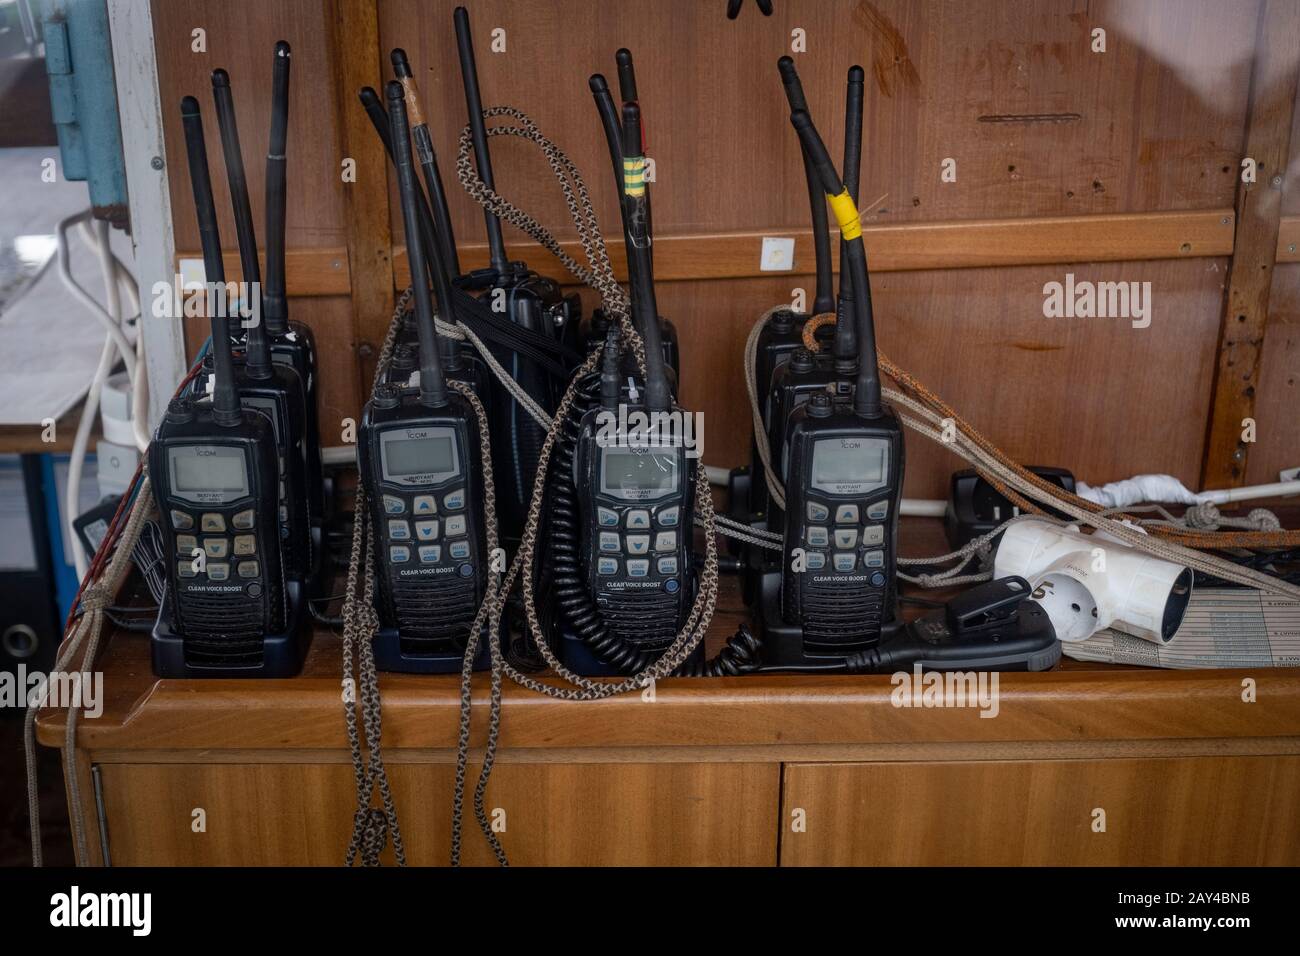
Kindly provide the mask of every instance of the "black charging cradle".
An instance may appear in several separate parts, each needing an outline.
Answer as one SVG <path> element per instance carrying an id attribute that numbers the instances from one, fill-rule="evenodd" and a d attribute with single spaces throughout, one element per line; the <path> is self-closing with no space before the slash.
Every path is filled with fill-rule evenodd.
<path id="1" fill-rule="evenodd" d="M 428 654 L 410 654 L 402 651 L 400 634 L 397 628 L 380 628 L 376 633 L 372 643 L 376 666 L 379 671 L 402 673 L 437 674 L 460 673 L 463 666 L 464 652 L 453 648 L 443 652 Z M 474 671 L 484 671 L 490 669 L 490 649 L 485 626 L 473 665 Z"/>
<path id="2" fill-rule="evenodd" d="M 865 641 L 858 644 L 846 645 L 841 649 L 809 652 L 805 647 L 803 629 L 799 623 L 787 623 L 780 612 L 781 574 L 778 564 L 755 575 L 757 590 L 754 618 L 762 646 L 761 656 L 764 666 L 793 667 L 833 662 L 887 642 L 903 630 L 903 622 L 897 618 L 883 624 L 879 641 Z"/>
<path id="3" fill-rule="evenodd" d="M 311 642 L 311 629 L 301 627 L 306 598 L 303 583 L 290 579 L 286 584 L 287 610 L 287 627 L 282 633 L 263 636 L 262 663 L 248 665 L 192 664 L 187 660 L 184 637 L 176 633 L 172 626 L 172 597 L 170 587 L 165 593 L 151 637 L 151 654 L 153 671 L 158 677 L 195 679 L 218 678 L 277 678 L 292 677 L 299 673 Z"/>

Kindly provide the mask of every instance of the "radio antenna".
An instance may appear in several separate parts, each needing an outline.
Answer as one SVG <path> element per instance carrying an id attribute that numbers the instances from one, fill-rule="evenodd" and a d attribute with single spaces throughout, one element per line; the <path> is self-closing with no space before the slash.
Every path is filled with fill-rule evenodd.
<path id="1" fill-rule="evenodd" d="M 281 336 L 289 331 L 285 282 L 286 178 L 286 163 L 291 45 L 282 40 L 276 43 L 274 51 L 270 133 L 267 158 L 265 195 L 266 209 L 266 273 L 262 299 L 263 316 L 267 332 Z"/>
<path id="2" fill-rule="evenodd" d="M 856 206 L 835 170 L 825 146 L 807 111 L 797 110 L 791 114 L 791 120 L 836 215 L 843 239 L 847 244 L 850 275 L 853 287 L 862 292 L 854 300 L 859 342 L 859 364 L 853 410 L 862 417 L 875 418 L 881 416 L 881 394 L 873 320 L 871 312 L 865 250 Z"/>
<path id="3" fill-rule="evenodd" d="M 439 353 L 439 343 L 427 280 L 427 267 L 417 212 L 417 185 L 411 157 L 411 141 L 403 87 L 399 81 L 389 81 L 386 90 L 395 164 L 397 169 L 408 255 L 415 300 L 415 308 L 420 344 L 420 402 L 428 407 L 441 407 L 447 404 L 446 388 Z"/>
<path id="4" fill-rule="evenodd" d="M 640 154 L 641 136 L 640 109 L 635 102 L 622 105 L 623 207 L 625 229 L 628 239 L 627 253 L 633 318 L 642 338 L 645 356 L 646 380 L 646 406 L 651 411 L 666 411 L 671 407 L 671 401 L 664 364 L 651 258 L 651 239 L 648 228 L 647 207 L 647 185 L 644 178 L 645 158 Z"/>
<path id="5" fill-rule="evenodd" d="M 390 160 L 395 163 L 390 126 L 387 111 L 378 94 L 372 87 L 366 86 L 359 91 L 359 98 L 381 141 Z M 417 197 L 419 209 L 421 234 L 427 249 L 435 244 L 433 221 L 426 198 L 421 191 Z"/>
<path id="6" fill-rule="evenodd" d="M 824 199 L 818 177 L 805 147 L 801 147 L 810 202 L 816 270 L 816 294 L 810 314 L 819 314 L 835 310 L 830 255 L 829 223 Z M 792 112 L 809 112 L 800 80 L 791 57 L 783 55 L 778 63 L 786 96 Z"/>
<path id="7" fill-rule="evenodd" d="M 225 296 L 216 294 L 217 288 L 225 290 L 225 273 L 201 115 L 198 100 L 192 96 L 186 96 L 180 102 L 190 175 L 203 254 L 207 303 L 211 326 L 214 379 L 212 402 L 213 420 L 224 427 L 242 422 L 242 411 L 234 383 L 232 351 Z"/>
<path id="8" fill-rule="evenodd" d="M 631 51 L 620 47 L 615 56 L 618 74 L 621 100 L 625 103 L 635 103 L 639 106 L 639 99 Z M 654 234 L 652 208 L 647 192 L 646 205 L 647 232 L 652 238 Z M 645 148 L 644 120 L 641 129 L 641 140 L 636 155 L 643 155 Z M 649 261 L 653 264 L 653 247 Z"/>
<path id="9" fill-rule="evenodd" d="M 468 14 L 466 7 L 460 6 L 454 10 L 454 22 L 457 39 L 460 69 L 462 76 L 478 175 L 487 188 L 495 191 L 487 134 L 482 112 L 482 107 Z M 491 269 L 500 277 L 508 274 L 509 268 L 499 217 L 485 207 L 484 213 L 489 245 Z"/>
<path id="10" fill-rule="evenodd" d="M 262 379 L 271 377 L 270 353 L 261 317 L 261 277 L 250 201 L 228 74 L 223 68 L 212 72 L 213 93 L 234 215 L 243 278 L 247 288 L 256 290 L 242 306 L 246 309 L 251 305 L 255 310 L 255 323 L 247 330 L 245 366 L 250 377 Z"/>
<path id="11" fill-rule="evenodd" d="M 626 103 L 631 102 L 639 103 L 634 69 L 631 52 L 625 48 L 620 48 L 615 55 L 617 65 L 621 99 Z"/>
<path id="12" fill-rule="evenodd" d="M 622 207 L 623 187 L 623 170 L 622 133 L 618 108 L 615 104 L 604 76 L 598 73 L 589 77 L 589 86 L 598 111 L 606 138 L 614 173 L 617 193 Z"/>
<path id="13" fill-rule="evenodd" d="M 414 147 L 422 169 L 425 185 L 432 208 L 432 221 L 436 238 L 436 248 L 449 277 L 459 275 L 460 268 L 447 201 L 428 125 L 421 110 L 417 84 L 404 48 L 396 48 L 391 51 L 390 58 L 397 78 L 405 90 Z"/>
<path id="14" fill-rule="evenodd" d="M 849 68 L 847 82 L 843 176 L 845 185 L 854 203 L 858 203 L 862 144 L 864 84 L 865 75 L 861 66 Z M 847 242 L 840 238 L 839 297 L 834 350 L 837 368 L 849 372 L 857 363 L 858 351 L 854 302 L 856 292 L 850 273 Z M 867 297 L 867 308 L 870 313 L 869 289 L 864 293 Z"/>

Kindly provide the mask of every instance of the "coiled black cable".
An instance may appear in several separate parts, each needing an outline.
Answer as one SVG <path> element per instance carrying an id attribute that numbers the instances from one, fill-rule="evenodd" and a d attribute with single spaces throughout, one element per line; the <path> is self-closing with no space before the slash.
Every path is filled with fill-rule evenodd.
<path id="1" fill-rule="evenodd" d="M 551 463 L 551 472 L 548 483 L 548 522 L 550 569 L 553 575 L 551 594 L 559 615 L 598 660 L 624 674 L 640 673 L 661 656 L 662 648 L 638 646 L 605 624 L 598 605 L 592 598 L 583 573 L 580 508 L 573 480 L 573 464 L 584 415 L 599 403 L 600 375 L 593 372 L 578 383 L 569 413 L 560 423 Z M 674 672 L 676 677 L 735 676 L 759 669 L 761 642 L 743 625 L 714 659 L 685 663 Z"/>

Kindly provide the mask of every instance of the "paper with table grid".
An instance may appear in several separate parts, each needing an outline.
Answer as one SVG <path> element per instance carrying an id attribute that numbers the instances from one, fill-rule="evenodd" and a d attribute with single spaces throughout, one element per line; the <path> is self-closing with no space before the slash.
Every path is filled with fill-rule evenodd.
<path id="1" fill-rule="evenodd" d="M 1300 667 L 1300 603 L 1251 589 L 1206 588 L 1194 591 L 1180 629 L 1168 643 L 1159 644 L 1107 628 L 1081 642 L 1062 644 L 1065 655 L 1079 660 L 1182 669 L 1228 667 Z"/>

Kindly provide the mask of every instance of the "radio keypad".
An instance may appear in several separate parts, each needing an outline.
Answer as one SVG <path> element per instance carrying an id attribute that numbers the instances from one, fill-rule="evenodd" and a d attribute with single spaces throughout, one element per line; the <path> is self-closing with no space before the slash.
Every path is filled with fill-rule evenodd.
<path id="1" fill-rule="evenodd" d="M 885 577 L 877 570 L 885 567 L 885 520 L 889 514 L 890 501 L 885 500 L 871 503 L 864 508 L 856 504 L 814 501 L 808 501 L 805 506 L 804 542 L 808 548 L 804 557 L 806 571 L 821 571 L 828 568 L 835 574 L 860 574 L 863 569 L 877 572 L 868 579 L 873 587 L 883 587 Z M 830 520 L 830 527 L 821 523 Z"/>
<path id="2" fill-rule="evenodd" d="M 200 533 L 179 533 L 174 538 L 177 563 L 177 577 L 184 579 L 206 578 L 214 582 L 230 580 L 233 574 L 244 581 L 260 577 L 260 562 L 256 560 L 257 548 L 256 534 L 245 533 L 228 536 L 228 529 L 250 533 L 256 524 L 254 509 L 244 509 L 227 519 L 226 515 L 216 512 L 190 513 L 180 509 L 169 509 L 169 517 L 173 528 L 184 531 L 195 530 Z"/>
<path id="3" fill-rule="evenodd" d="M 595 517 L 598 530 L 597 542 L 596 573 L 600 576 L 614 576 L 623 571 L 627 577 L 642 579 L 658 577 L 669 578 L 661 584 L 670 594 L 679 589 L 679 582 L 675 580 L 681 569 L 680 561 L 676 553 L 680 540 L 677 528 L 681 522 L 681 507 L 676 505 L 658 510 L 645 506 L 597 507 Z"/>
<path id="4" fill-rule="evenodd" d="M 387 518 L 383 524 L 389 548 L 389 561 L 393 564 L 409 564 L 436 565 L 448 560 L 463 561 L 471 557 L 472 550 L 468 537 L 468 519 L 464 514 L 437 518 L 432 516 L 463 510 L 465 506 L 465 492 L 463 488 L 456 488 L 440 495 L 425 493 L 415 495 L 383 494 L 383 515 L 410 515 L 418 520 Z"/>

